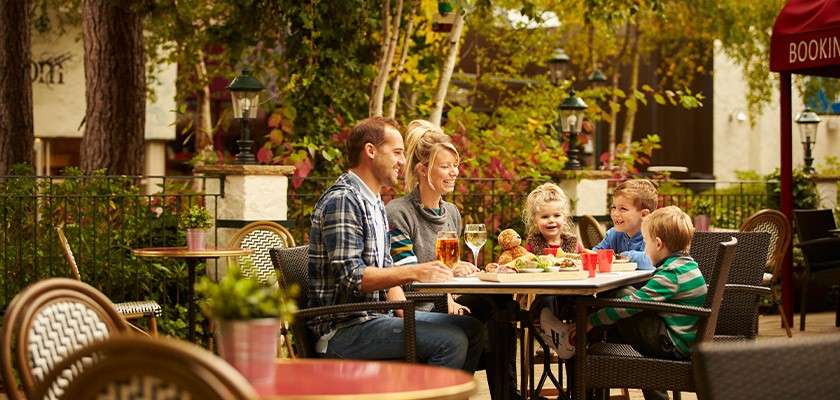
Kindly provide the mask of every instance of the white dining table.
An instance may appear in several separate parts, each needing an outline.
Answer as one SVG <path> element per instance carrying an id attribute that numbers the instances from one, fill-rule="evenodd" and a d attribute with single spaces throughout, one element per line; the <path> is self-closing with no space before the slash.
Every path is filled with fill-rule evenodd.
<path id="1" fill-rule="evenodd" d="M 580 300 L 593 298 L 602 293 L 621 287 L 647 281 L 653 274 L 652 270 L 643 271 L 636 270 L 627 272 L 619 272 L 597 273 L 595 277 L 582 279 L 549 281 L 539 280 L 515 282 L 499 282 L 483 281 L 476 277 L 456 277 L 449 281 L 432 283 L 413 283 L 412 288 L 417 291 L 431 293 L 474 294 L 528 294 L 565 296 L 573 300 L 577 305 Z M 584 380 L 585 357 L 575 357 L 574 381 L 575 389 L 573 394 L 575 399 L 583 399 L 586 388 Z M 577 331 L 584 331 L 587 320 L 584 307 L 577 307 L 575 322 Z M 576 348 L 581 349 L 586 347 L 586 335 L 576 335 Z M 499 391 L 507 396 L 512 392 L 512 388 L 503 388 Z M 508 385 L 507 379 L 499 379 L 499 383 L 504 386 Z M 496 370 L 503 371 L 505 367 L 499 366 Z M 504 338 L 504 340 L 513 340 L 516 338 Z M 490 344 L 496 346 L 501 344 Z"/>

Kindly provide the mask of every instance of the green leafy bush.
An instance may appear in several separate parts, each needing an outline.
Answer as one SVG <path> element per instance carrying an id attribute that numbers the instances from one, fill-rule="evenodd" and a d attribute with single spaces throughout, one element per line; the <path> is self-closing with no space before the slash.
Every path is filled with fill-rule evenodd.
<path id="1" fill-rule="evenodd" d="M 706 198 L 696 198 L 692 204 L 689 213 L 694 216 L 703 215 L 712 216 L 714 211 L 714 206 L 711 200 Z"/>
<path id="2" fill-rule="evenodd" d="M 202 311 L 209 317 L 221 320 L 239 320 L 276 317 L 288 321 L 296 310 L 296 306 L 293 297 L 297 293 L 286 293 L 277 287 L 276 275 L 270 282 L 260 282 L 255 276 L 246 276 L 238 266 L 229 267 L 224 277 L 217 284 L 205 275 L 196 285 L 196 293 L 205 298 L 200 304 Z M 247 263 L 243 268 L 247 269 L 251 267 Z"/>
<path id="3" fill-rule="evenodd" d="M 182 230 L 193 229 L 210 229 L 213 225 L 213 219 L 207 210 L 203 206 L 195 205 L 185 211 L 181 216 L 179 222 L 179 226 Z"/>

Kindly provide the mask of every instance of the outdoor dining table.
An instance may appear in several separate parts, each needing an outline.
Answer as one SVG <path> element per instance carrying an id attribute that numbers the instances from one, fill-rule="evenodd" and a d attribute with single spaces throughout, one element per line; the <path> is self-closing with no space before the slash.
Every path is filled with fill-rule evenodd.
<path id="1" fill-rule="evenodd" d="M 648 280 L 652 275 L 653 271 L 637 271 L 621 272 L 598 273 L 595 277 L 575 280 L 543 281 L 501 282 L 482 281 L 475 277 L 457 277 L 450 281 L 435 283 L 414 283 L 413 288 L 418 291 L 430 293 L 475 294 L 527 294 L 565 296 L 571 299 L 577 304 L 579 301 L 594 298 L 600 293 L 621 287 Z M 575 357 L 574 380 L 574 399 L 583 399 L 586 389 L 583 380 L 585 366 L 583 357 Z M 578 331 L 583 331 L 587 321 L 584 314 L 578 313 L 575 323 Z M 581 349 L 586 345 L 586 335 L 576 335 L 576 348 Z M 506 396 L 510 396 L 513 388 L 505 387 L 499 391 Z M 500 379 L 496 378 L 501 386 L 508 386 L 507 379 Z M 505 370 L 500 365 L 497 370 Z M 490 345 L 497 346 L 502 346 L 497 343 Z M 509 338 L 501 338 L 505 340 L 513 340 Z M 508 359 L 504 362 L 513 362 Z"/>
<path id="2" fill-rule="evenodd" d="M 435 366 L 396 362 L 328 359 L 297 359 L 293 360 L 277 360 L 274 384 L 264 386 L 254 385 L 261 399 L 286 399 L 305 400 L 313 399 L 394 400 L 468 399 L 476 390 L 476 384 L 473 376 L 463 371 Z"/>
<path id="3" fill-rule="evenodd" d="M 132 254 L 137 257 L 176 258 L 186 260 L 188 268 L 188 340 L 195 343 L 195 298 L 194 289 L 196 278 L 196 268 L 199 262 L 214 258 L 240 256 L 252 254 L 252 249 L 222 249 L 211 247 L 200 250 L 192 250 L 185 247 L 153 247 L 149 248 L 140 248 L 132 250 Z"/>

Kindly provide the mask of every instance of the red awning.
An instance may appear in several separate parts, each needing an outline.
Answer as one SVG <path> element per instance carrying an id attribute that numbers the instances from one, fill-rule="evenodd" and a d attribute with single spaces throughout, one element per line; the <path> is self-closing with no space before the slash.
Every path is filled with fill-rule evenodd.
<path id="1" fill-rule="evenodd" d="M 770 66 L 771 71 L 831 77 L 840 77 L 840 0 L 789 0 L 776 19 L 771 37 Z"/>

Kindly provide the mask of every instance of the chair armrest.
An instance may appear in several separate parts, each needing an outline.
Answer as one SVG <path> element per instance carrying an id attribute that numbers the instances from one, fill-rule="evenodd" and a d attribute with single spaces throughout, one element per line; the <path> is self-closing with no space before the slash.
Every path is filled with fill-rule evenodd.
<path id="1" fill-rule="evenodd" d="M 840 237 L 825 237 L 798 242 L 795 246 L 803 249 L 813 247 L 820 246 L 836 246 L 840 245 Z"/>
<path id="2" fill-rule="evenodd" d="M 711 310 L 707 308 L 701 307 L 687 306 L 651 301 L 628 301 L 616 299 L 596 299 L 593 303 L 594 308 L 603 308 L 607 307 L 624 308 L 674 313 L 687 315 L 706 316 L 711 314 Z"/>
<path id="3" fill-rule="evenodd" d="M 407 292 L 405 295 L 407 299 L 415 302 L 416 303 L 424 303 L 422 302 L 434 303 L 434 308 L 432 311 L 443 313 L 448 313 L 448 299 L 446 294 L 438 293 Z"/>
<path id="4" fill-rule="evenodd" d="M 724 297 L 728 292 L 751 294 L 762 296 L 771 294 L 772 290 L 768 287 L 764 286 L 759 286 L 740 284 L 726 284 L 724 293 Z"/>
<path id="5" fill-rule="evenodd" d="M 359 303 L 351 303 L 316 307 L 301 309 L 295 312 L 295 316 L 306 318 L 359 311 L 387 311 L 400 309 L 409 312 L 414 313 L 415 305 L 413 301 L 408 300 L 404 301 L 363 302 Z"/>

